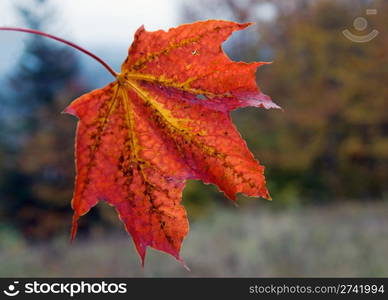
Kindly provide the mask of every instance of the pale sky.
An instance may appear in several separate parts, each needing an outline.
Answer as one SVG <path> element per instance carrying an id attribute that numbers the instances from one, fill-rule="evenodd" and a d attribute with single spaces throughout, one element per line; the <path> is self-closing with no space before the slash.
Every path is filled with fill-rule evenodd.
<path id="1" fill-rule="evenodd" d="M 138 1 L 130 0 L 77 0 L 63 1 L 55 1 L 61 4 L 65 20 L 70 20 L 69 28 L 77 39 L 87 42 L 93 42 L 102 38 L 128 42 L 131 40 L 134 33 L 137 28 L 144 24 L 147 30 L 167 29 L 178 25 L 177 14 L 176 0 L 142 0 Z"/>
<path id="2" fill-rule="evenodd" d="M 178 25 L 179 0 L 90 0 L 51 0 L 50 3 L 58 9 L 59 14 L 58 23 L 64 24 L 66 31 L 78 40 L 87 43 L 95 43 L 102 39 L 115 40 L 127 40 L 132 39 L 133 33 L 140 25 L 144 24 L 147 30 L 167 29 Z M 28 3 L 30 0 L 0 0 L 0 26 L 9 25 L 7 26 L 20 25 L 20 20 L 13 12 L 12 7 L 16 4 Z"/>
<path id="3" fill-rule="evenodd" d="M 147 30 L 167 29 L 179 25 L 179 4 L 183 0 L 59 0 L 50 0 L 51 5 L 56 6 L 58 13 L 58 17 L 52 29 L 44 30 L 50 33 L 68 39 L 99 55 L 106 51 L 111 47 L 124 58 L 137 28 L 144 24 Z M 23 43 L 26 34 L 5 32 L 0 32 L 0 67 L 3 71 L 9 68 L 9 60 L 17 60 L 17 55 L 23 47 Z M 0 26 L 22 26 L 20 18 L 14 12 L 13 8 L 15 4 L 27 3 L 31 0 L 0 0 Z"/>

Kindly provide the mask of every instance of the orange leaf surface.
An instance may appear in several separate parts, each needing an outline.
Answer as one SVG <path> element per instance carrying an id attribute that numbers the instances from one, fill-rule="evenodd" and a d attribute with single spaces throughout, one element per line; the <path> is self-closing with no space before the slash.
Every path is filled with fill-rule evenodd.
<path id="1" fill-rule="evenodd" d="M 84 95 L 72 102 L 65 111 L 79 118 L 76 137 L 76 183 L 72 206 L 74 211 L 72 239 L 77 231 L 77 221 L 102 199 L 115 207 L 128 232 L 132 237 L 143 264 L 147 246 L 169 253 L 182 262 L 179 254 L 182 242 L 189 229 L 185 208 L 181 205 L 181 195 L 187 179 L 196 179 L 215 184 L 229 199 L 236 200 L 236 193 L 270 198 L 265 184 L 264 169 L 254 158 L 231 121 L 230 111 L 240 107 L 251 106 L 270 108 L 278 108 L 269 97 L 260 92 L 255 81 L 255 71 L 263 62 L 244 63 L 231 61 L 222 50 L 221 45 L 234 31 L 241 30 L 250 25 L 224 21 L 212 20 L 180 26 L 166 31 L 147 32 L 143 27 L 139 28 L 117 80 L 103 88 Z"/>

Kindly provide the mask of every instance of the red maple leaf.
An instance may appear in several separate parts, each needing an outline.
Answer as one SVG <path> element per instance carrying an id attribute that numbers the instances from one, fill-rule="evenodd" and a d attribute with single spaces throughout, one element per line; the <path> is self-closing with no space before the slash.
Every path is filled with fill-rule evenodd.
<path id="1" fill-rule="evenodd" d="M 65 111 L 79 118 L 76 137 L 76 166 L 77 174 L 72 206 L 74 210 L 72 240 L 76 235 L 78 219 L 102 200 L 115 207 L 128 232 L 132 237 L 143 264 L 147 246 L 169 253 L 182 262 L 179 254 L 182 242 L 188 231 L 188 222 L 185 209 L 181 204 L 182 191 L 188 178 L 215 184 L 229 198 L 235 201 L 237 192 L 270 199 L 265 183 L 264 168 L 255 159 L 231 121 L 230 112 L 241 107 L 252 106 L 268 108 L 280 108 L 256 87 L 255 70 L 266 62 L 233 62 L 223 52 L 221 45 L 234 31 L 241 30 L 250 25 L 218 20 L 211 20 L 181 26 L 165 31 L 146 32 L 143 27 L 138 29 L 128 55 L 116 80 L 105 87 L 86 94 L 72 102 Z"/>

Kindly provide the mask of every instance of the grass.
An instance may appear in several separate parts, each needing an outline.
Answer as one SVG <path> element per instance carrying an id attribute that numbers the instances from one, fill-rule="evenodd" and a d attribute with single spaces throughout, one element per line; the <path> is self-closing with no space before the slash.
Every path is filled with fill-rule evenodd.
<path id="1" fill-rule="evenodd" d="M 280 211 L 272 211 L 255 206 L 251 206 L 239 209 L 224 209 L 192 224 L 190 233 L 183 246 L 182 256 L 192 271 L 187 271 L 171 257 L 157 251 L 149 250 L 144 270 L 140 267 L 139 260 L 130 240 L 125 234 L 115 233 L 108 233 L 86 240 L 79 240 L 70 246 L 67 237 L 61 237 L 49 243 L 32 246 L 27 245 L 23 240 L 10 233 L 0 232 L 0 277 L 16 276 L 47 276 L 124 277 L 139 276 L 173 277 L 206 276 L 211 277 L 252 276 L 388 276 L 388 203 L 381 202 L 370 204 L 345 204 L 321 207 L 310 207 L 299 209 Z"/>

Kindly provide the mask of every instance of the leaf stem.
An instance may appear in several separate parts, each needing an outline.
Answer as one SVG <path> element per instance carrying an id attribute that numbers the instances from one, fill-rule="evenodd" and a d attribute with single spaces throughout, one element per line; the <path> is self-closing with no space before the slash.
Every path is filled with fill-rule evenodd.
<path id="1" fill-rule="evenodd" d="M 32 29 L 25 28 L 11 27 L 0 27 L 0 30 L 5 31 L 15 31 L 22 32 L 39 35 L 42 36 L 58 41 L 74 48 L 82 52 L 91 57 L 97 61 L 107 69 L 112 75 L 115 79 L 118 75 L 108 64 L 96 55 L 81 47 L 71 42 L 50 34 L 36 30 Z"/>

